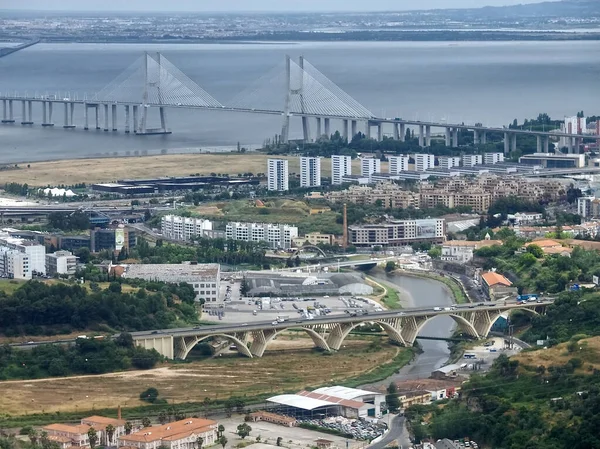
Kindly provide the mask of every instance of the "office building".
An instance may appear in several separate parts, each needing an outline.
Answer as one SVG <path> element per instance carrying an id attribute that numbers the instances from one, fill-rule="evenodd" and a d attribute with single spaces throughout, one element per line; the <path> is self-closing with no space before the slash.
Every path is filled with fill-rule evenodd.
<path id="1" fill-rule="evenodd" d="M 485 164 L 489 164 L 491 165 L 496 164 L 502 162 L 504 162 L 504 154 L 500 152 L 496 152 L 492 153 L 485 153 L 484 158 L 484 160 Z"/>
<path id="2" fill-rule="evenodd" d="M 187 241 L 194 237 L 212 237 L 213 223 L 207 219 L 194 218 L 171 215 L 167 215 L 161 218 L 161 231 L 163 236 L 169 239 Z"/>
<path id="3" fill-rule="evenodd" d="M 332 169 L 332 185 L 338 185 L 342 184 L 342 180 L 344 176 L 348 176 L 352 174 L 352 160 L 350 156 L 332 155 L 331 159 Z"/>
<path id="4" fill-rule="evenodd" d="M 268 169 L 267 173 L 268 179 L 268 190 L 273 191 L 289 191 L 289 182 L 288 178 L 289 176 L 288 161 L 281 159 L 268 159 Z"/>
<path id="5" fill-rule="evenodd" d="M 463 167 L 474 167 L 475 165 L 479 165 L 483 164 L 483 156 L 481 155 L 463 155 L 462 158 L 462 163 Z"/>
<path id="6" fill-rule="evenodd" d="M 364 177 L 370 177 L 373 173 L 377 173 L 381 172 L 381 161 L 376 158 L 361 158 L 361 175 Z"/>
<path id="7" fill-rule="evenodd" d="M 313 187 L 321 185 L 321 158 L 317 157 L 300 157 L 300 187 Z"/>
<path id="8" fill-rule="evenodd" d="M 220 297 L 219 293 L 220 285 L 220 264 L 198 264 L 189 262 L 180 264 L 136 264 L 122 265 L 110 268 L 116 272 L 120 272 L 121 276 L 125 278 L 143 279 L 149 281 L 157 281 L 177 284 L 184 282 L 192 286 L 196 294 L 197 299 L 202 299 L 207 303 L 213 303 L 220 302 Z"/>
<path id="9" fill-rule="evenodd" d="M 266 242 L 270 248 L 277 249 L 286 249 L 291 248 L 292 240 L 298 237 L 298 227 L 281 224 L 259 223 L 251 223 L 231 222 L 226 225 L 226 238 L 235 240 L 259 242 Z"/>
<path id="10" fill-rule="evenodd" d="M 433 168 L 435 168 L 435 156 L 431 154 L 424 154 L 418 153 L 420 154 L 415 154 L 415 171 L 419 172 L 423 172 Z"/>
<path id="11" fill-rule="evenodd" d="M 0 247 L 0 275 L 13 279 L 18 279 L 27 280 L 32 278 L 32 273 L 30 267 L 29 257 L 28 255 L 17 250 L 4 247 Z"/>
<path id="12" fill-rule="evenodd" d="M 438 156 L 439 168 L 442 169 L 447 169 L 445 170 L 451 169 L 451 168 L 460 166 L 460 157 L 458 156 L 440 156 L 439 158 Z"/>
<path id="13" fill-rule="evenodd" d="M 425 219 L 421 220 L 396 220 L 380 224 L 355 225 L 348 228 L 350 240 L 351 244 L 358 247 L 372 247 L 379 246 L 383 247 L 394 246 L 403 246 L 421 242 L 442 243 L 445 239 L 445 227 L 443 219 Z"/>
<path id="14" fill-rule="evenodd" d="M 68 251 L 56 251 L 56 253 L 46 254 L 46 274 L 51 277 L 63 274 L 71 275 L 75 274 L 77 265 L 77 257 Z"/>
<path id="15" fill-rule="evenodd" d="M 407 156 L 389 156 L 389 173 L 393 175 L 397 175 L 401 172 L 408 171 L 409 157 Z"/>
<path id="16" fill-rule="evenodd" d="M 98 229 L 90 231 L 90 248 L 91 252 L 99 252 L 105 250 L 119 252 L 124 249 L 128 250 L 136 245 L 136 235 L 135 231 L 120 224 L 117 228 L 111 229 Z"/>
<path id="17" fill-rule="evenodd" d="M 585 167 L 585 154 L 541 153 L 532 153 L 534 154 L 525 155 L 519 158 L 519 162 L 522 164 L 538 166 L 544 168 L 554 168 L 558 169 L 569 168 L 581 168 Z"/>
<path id="18" fill-rule="evenodd" d="M 0 239 L 0 249 L 4 255 L 4 274 L 10 277 L 16 277 L 20 279 L 30 279 L 34 273 L 42 275 L 46 275 L 45 258 L 45 247 L 36 241 L 12 237 L 5 233 Z M 28 257 L 19 256 L 17 253 L 25 254 Z"/>

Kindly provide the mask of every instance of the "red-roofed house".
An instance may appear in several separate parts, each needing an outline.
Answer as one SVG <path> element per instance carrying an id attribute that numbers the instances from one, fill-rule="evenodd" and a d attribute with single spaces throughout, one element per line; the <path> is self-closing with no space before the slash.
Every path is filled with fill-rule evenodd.
<path id="1" fill-rule="evenodd" d="M 502 297 L 512 295 L 517 295 L 517 288 L 513 286 L 512 282 L 504 276 L 498 273 L 489 271 L 483 274 L 482 277 L 482 286 L 488 297 L 492 300 L 496 300 Z"/>

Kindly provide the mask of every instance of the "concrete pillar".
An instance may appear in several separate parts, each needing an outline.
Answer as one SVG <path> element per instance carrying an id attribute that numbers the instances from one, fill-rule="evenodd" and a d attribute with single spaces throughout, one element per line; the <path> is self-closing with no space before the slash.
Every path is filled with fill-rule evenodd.
<path id="1" fill-rule="evenodd" d="M 42 101 L 42 126 L 46 126 L 47 122 L 47 103 L 44 101 Z"/>
<path id="2" fill-rule="evenodd" d="M 111 105 L 111 107 L 112 129 L 113 133 L 115 131 L 117 131 L 117 105 L 115 104 Z"/>
<path id="3" fill-rule="evenodd" d="M 33 124 L 33 101 L 29 100 L 28 103 L 28 120 L 30 123 L 28 124 Z"/>
<path id="4" fill-rule="evenodd" d="M 394 123 L 393 126 L 393 136 L 394 140 L 400 140 L 399 131 L 399 125 L 398 123 Z"/>
<path id="5" fill-rule="evenodd" d="M 75 103 L 73 102 L 71 103 L 70 104 L 70 120 L 69 127 L 71 128 L 75 128 L 74 121 L 74 115 Z"/>
<path id="6" fill-rule="evenodd" d="M 566 138 L 567 142 L 568 154 L 572 154 L 573 152 L 573 137 L 568 137 Z"/>
<path id="7" fill-rule="evenodd" d="M 133 105 L 133 112 L 132 110 L 133 118 L 133 132 L 136 133 L 138 132 L 138 107 L 137 105 Z"/>
<path id="8" fill-rule="evenodd" d="M 330 123 L 330 118 L 324 118 L 324 133 L 328 138 L 331 136 Z"/>
<path id="9" fill-rule="evenodd" d="M 406 125 L 405 123 L 401 123 L 399 132 L 400 134 L 400 140 L 401 142 L 405 142 L 406 138 Z"/>
<path id="10" fill-rule="evenodd" d="M 100 124 L 100 109 L 99 111 L 100 106 L 101 105 L 97 104 L 95 106 L 95 126 L 96 130 L 100 130 L 101 129 Z"/>
<path id="11" fill-rule="evenodd" d="M 9 100 L 8 103 L 9 112 L 9 116 L 7 122 L 10 123 L 14 123 L 14 115 L 13 104 L 13 100 Z"/>
<path id="12" fill-rule="evenodd" d="M 446 147 L 451 147 L 452 145 L 452 132 L 451 128 L 445 128 L 445 143 Z"/>
<path id="13" fill-rule="evenodd" d="M 69 116 L 68 103 L 66 102 L 64 102 L 64 121 L 63 128 L 68 128 L 69 126 Z"/>
<path id="14" fill-rule="evenodd" d="M 304 141 L 306 143 L 310 142 L 310 130 L 308 117 L 304 116 L 303 115 L 302 120 L 303 135 Z"/>
<path id="15" fill-rule="evenodd" d="M 381 122 L 377 124 L 378 135 L 377 137 L 378 141 L 382 141 L 383 139 L 383 122 L 382 124 Z"/>
<path id="16" fill-rule="evenodd" d="M 84 130 L 89 130 L 89 122 L 88 111 L 88 107 L 87 103 L 84 103 L 83 107 L 84 109 Z"/>
<path id="17" fill-rule="evenodd" d="M 431 127 L 430 125 L 426 125 L 425 130 L 425 143 L 427 147 L 430 147 L 431 145 Z"/>
<path id="18" fill-rule="evenodd" d="M 109 131 L 109 106 L 108 104 L 104 104 L 104 131 L 107 132 Z"/>
<path id="19" fill-rule="evenodd" d="M 511 151 L 516 151 L 517 149 L 517 134 L 513 133 L 511 137 Z"/>
<path id="20" fill-rule="evenodd" d="M 13 112 L 12 100 L 3 100 L 3 116 L 2 123 L 14 123 Z"/>
<path id="21" fill-rule="evenodd" d="M 53 115 L 53 102 L 48 102 L 48 121 L 46 125 L 47 126 L 54 126 L 52 115 Z"/>
<path id="22" fill-rule="evenodd" d="M 162 131 L 165 133 L 169 132 L 168 131 L 167 126 L 167 119 L 166 110 L 164 107 L 160 107 L 159 109 L 159 113 Z"/>
<path id="23" fill-rule="evenodd" d="M 487 133 L 486 131 L 482 131 L 481 134 L 481 143 L 485 145 L 486 143 L 487 145 Z"/>
<path id="24" fill-rule="evenodd" d="M 7 101 L 5 98 L 3 101 L 3 114 L 2 123 L 5 123 L 7 119 Z"/>
<path id="25" fill-rule="evenodd" d="M 322 135 L 322 119 L 319 117 L 317 117 L 316 120 L 316 139 L 319 139 Z"/>
<path id="26" fill-rule="evenodd" d="M 367 139 L 371 139 L 371 123 L 368 119 L 366 123 L 366 137 Z"/>
<path id="27" fill-rule="evenodd" d="M 542 137 L 541 135 L 537 135 L 536 138 L 536 142 L 537 146 L 536 151 L 537 153 L 541 153 L 542 151 Z"/>
<path id="28" fill-rule="evenodd" d="M 452 145 L 454 148 L 458 148 L 459 144 L 458 139 L 458 134 L 459 132 L 458 128 L 454 128 L 452 131 Z"/>
<path id="29" fill-rule="evenodd" d="M 543 141 L 543 152 L 545 153 L 549 153 L 549 136 L 544 136 Z"/>
<path id="30" fill-rule="evenodd" d="M 21 124 L 24 125 L 28 123 L 27 118 L 26 102 L 24 99 L 22 102 L 22 115 Z"/>
<path id="31" fill-rule="evenodd" d="M 358 133 L 357 126 L 357 122 L 356 120 L 352 120 L 351 125 L 351 132 L 352 134 L 351 138 L 352 138 Z"/>
<path id="32" fill-rule="evenodd" d="M 474 145 L 479 145 L 480 141 L 480 135 L 478 130 L 474 130 L 474 136 L 473 141 Z"/>
<path id="33" fill-rule="evenodd" d="M 130 107 L 131 106 L 127 105 L 125 107 L 125 133 L 130 133 Z"/>
<path id="34" fill-rule="evenodd" d="M 349 121 L 345 119 L 343 121 L 343 137 L 347 142 L 349 139 Z"/>
<path id="35" fill-rule="evenodd" d="M 510 134 L 506 132 L 504 134 L 504 155 L 509 154 L 510 150 Z"/>
<path id="36" fill-rule="evenodd" d="M 423 125 L 419 125 L 419 145 L 420 147 L 424 147 L 424 127 Z"/>

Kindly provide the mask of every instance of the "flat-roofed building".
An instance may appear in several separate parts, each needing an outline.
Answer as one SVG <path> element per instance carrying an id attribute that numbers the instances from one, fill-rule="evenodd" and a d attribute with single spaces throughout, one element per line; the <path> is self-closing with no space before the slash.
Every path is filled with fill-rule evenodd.
<path id="1" fill-rule="evenodd" d="M 453 240 L 444 242 L 442 246 L 442 251 L 441 260 L 446 261 L 464 264 L 470 262 L 474 256 L 474 252 L 479 248 L 503 244 L 502 240 L 497 240 L 485 239 L 487 240 L 475 241 Z"/>
<path id="2" fill-rule="evenodd" d="M 50 254 L 46 254 L 46 274 L 49 276 L 59 275 L 64 274 L 71 275 L 75 274 L 77 266 L 77 257 L 68 251 L 62 250 Z"/>
<path id="3" fill-rule="evenodd" d="M 485 153 L 484 158 L 484 163 L 487 164 L 495 164 L 499 163 L 504 162 L 504 154 L 500 152 L 495 152 L 491 153 Z"/>
<path id="4" fill-rule="evenodd" d="M 226 238 L 234 240 L 259 242 L 263 242 L 267 243 L 269 247 L 275 249 L 279 248 L 286 249 L 290 248 L 293 239 L 298 237 L 298 228 L 285 224 L 257 223 L 251 223 L 231 222 L 226 225 Z"/>
<path id="5" fill-rule="evenodd" d="M 218 422 L 213 420 L 196 418 L 187 418 L 182 420 L 173 422 L 159 426 L 154 426 L 142 429 L 138 432 L 127 435 L 123 435 L 118 438 L 118 447 L 134 447 L 138 449 L 158 449 L 160 446 L 168 449 L 197 449 L 198 439 L 202 437 L 203 445 L 208 446 L 216 444 L 217 438 Z"/>
<path id="6" fill-rule="evenodd" d="M 401 172 L 409 170 L 409 156 L 388 156 L 389 164 L 389 174 L 396 175 Z"/>
<path id="7" fill-rule="evenodd" d="M 142 279 L 150 281 L 157 281 L 177 284 L 183 282 L 191 285 L 196 293 L 198 299 L 204 299 L 205 303 L 213 303 L 220 302 L 220 264 L 205 264 L 183 263 L 181 264 L 135 264 L 121 265 L 124 269 L 122 277 Z"/>
<path id="8" fill-rule="evenodd" d="M 415 171 L 420 172 L 424 172 L 430 169 L 435 168 L 435 156 L 432 154 L 428 154 L 418 153 L 414 155 L 415 163 Z"/>
<path id="9" fill-rule="evenodd" d="M 321 185 L 321 158 L 317 157 L 300 157 L 300 187 L 315 187 Z"/>
<path id="10" fill-rule="evenodd" d="M 332 155 L 331 159 L 332 169 L 332 185 L 338 185 L 342 184 L 344 176 L 352 175 L 352 159 L 350 156 L 336 155 Z"/>
<path id="11" fill-rule="evenodd" d="M 369 177 L 374 173 L 381 173 L 381 163 L 380 159 L 374 158 L 361 158 L 361 175 L 364 177 Z"/>
<path id="12" fill-rule="evenodd" d="M 164 237 L 169 239 L 186 241 L 191 240 L 192 237 L 212 237 L 213 225 L 212 221 L 206 219 L 187 217 L 172 215 L 167 215 L 162 217 L 161 222 L 161 232 Z"/>
<path id="13" fill-rule="evenodd" d="M 440 156 L 439 158 L 438 156 L 439 167 L 443 169 L 451 169 L 451 168 L 460 166 L 460 157 L 458 156 Z"/>
<path id="14" fill-rule="evenodd" d="M 474 167 L 475 165 L 479 165 L 483 164 L 483 156 L 481 155 L 463 155 L 462 158 L 462 166 L 465 167 Z"/>
<path id="15" fill-rule="evenodd" d="M 568 168 L 581 168 L 585 167 L 585 154 L 543 153 L 535 153 L 522 156 L 519 159 L 520 164 L 535 165 L 547 168 L 563 169 Z"/>
<path id="16" fill-rule="evenodd" d="M 349 227 L 350 244 L 360 247 L 389 246 L 403 246 L 418 242 L 442 243 L 445 238 L 445 228 L 443 219 L 424 219 L 422 220 L 396 220 L 380 224 L 355 225 Z"/>
<path id="17" fill-rule="evenodd" d="M 273 191 L 289 191 L 289 176 L 288 161 L 283 159 L 268 159 L 267 173 L 268 181 L 268 190 Z"/>

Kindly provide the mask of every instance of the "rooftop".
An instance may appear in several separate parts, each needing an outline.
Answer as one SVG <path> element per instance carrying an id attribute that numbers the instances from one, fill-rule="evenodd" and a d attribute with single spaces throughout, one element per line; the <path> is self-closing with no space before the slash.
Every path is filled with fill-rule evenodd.
<path id="1" fill-rule="evenodd" d="M 42 428 L 46 431 L 65 432 L 63 433 L 79 434 L 79 435 L 87 433 L 91 426 L 83 424 L 78 424 L 74 425 L 66 424 L 54 423 L 56 424 L 51 424 Z"/>
<path id="2" fill-rule="evenodd" d="M 138 264 L 122 265 L 126 269 L 122 277 L 129 278 L 137 278 L 161 280 L 166 282 L 171 281 L 183 281 L 186 279 L 194 280 L 204 278 L 213 278 L 218 277 L 220 270 L 219 264 L 184 264 Z"/>
<path id="3" fill-rule="evenodd" d="M 502 275 L 498 273 L 494 272 L 487 272 L 482 275 L 483 279 L 488 286 L 501 285 L 508 286 L 512 286 L 512 282 Z"/>
<path id="4" fill-rule="evenodd" d="M 315 393 L 325 394 L 345 399 L 355 399 L 362 396 L 373 395 L 380 394 L 375 392 L 360 389 L 356 389 L 342 386 L 334 386 L 330 387 L 324 387 L 314 390 Z"/>
<path id="5" fill-rule="evenodd" d="M 146 428 L 136 433 L 120 436 L 118 441 L 133 442 L 150 442 L 159 440 L 172 441 L 184 438 L 192 434 L 197 434 L 204 433 L 213 428 L 217 428 L 218 423 L 212 420 L 195 418 L 186 418 L 186 419 L 155 427 Z"/>

